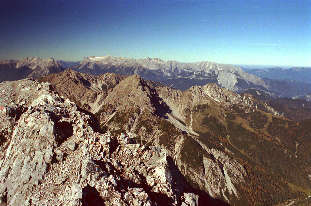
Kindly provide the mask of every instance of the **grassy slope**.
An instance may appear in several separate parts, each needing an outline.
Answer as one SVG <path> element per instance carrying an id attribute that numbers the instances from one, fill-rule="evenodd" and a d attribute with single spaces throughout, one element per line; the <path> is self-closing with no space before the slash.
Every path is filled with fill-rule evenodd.
<path id="1" fill-rule="evenodd" d="M 230 110 L 226 110 L 216 105 L 202 105 L 194 108 L 194 116 L 195 122 L 194 127 L 195 131 L 201 134 L 200 138 L 206 145 L 224 150 L 224 146 L 233 152 L 233 157 L 239 160 L 247 170 L 249 180 L 247 181 L 248 185 L 241 185 L 240 189 L 245 191 L 244 196 L 241 201 L 245 198 L 249 204 L 256 205 L 271 205 L 280 203 L 292 198 L 302 198 L 307 195 L 310 195 L 311 189 L 310 179 L 308 180 L 307 175 L 310 170 L 307 165 L 310 165 L 310 151 L 306 149 L 310 147 L 311 137 L 310 129 L 308 128 L 309 122 L 305 122 L 299 123 L 280 118 L 273 117 L 269 114 L 259 111 L 246 114 L 242 109 L 235 107 Z M 300 146 L 296 152 L 296 142 L 300 142 Z"/>

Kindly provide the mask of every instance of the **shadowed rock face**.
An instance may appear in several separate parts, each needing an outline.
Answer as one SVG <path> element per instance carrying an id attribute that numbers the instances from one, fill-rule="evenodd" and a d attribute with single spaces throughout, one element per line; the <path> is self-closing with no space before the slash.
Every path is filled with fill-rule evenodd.
<path id="1" fill-rule="evenodd" d="M 100 195 L 100 193 L 96 190 L 97 189 L 88 185 L 82 189 L 82 206 L 98 206 L 105 205 L 105 202 Z"/>

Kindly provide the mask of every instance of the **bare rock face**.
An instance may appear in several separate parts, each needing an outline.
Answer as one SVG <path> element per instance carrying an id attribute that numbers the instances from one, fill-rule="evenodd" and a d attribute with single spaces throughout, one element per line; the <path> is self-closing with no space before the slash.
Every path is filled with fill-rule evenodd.
<path id="1" fill-rule="evenodd" d="M 203 162 L 205 173 L 205 187 L 213 197 L 225 197 L 226 200 L 229 201 L 227 195 L 225 194 L 234 195 L 238 198 L 239 196 L 238 192 L 235 186 L 245 181 L 244 179 L 247 175 L 245 170 L 242 165 L 241 165 L 236 161 L 231 158 L 223 152 L 219 151 L 215 149 L 207 149 L 206 151 L 210 154 L 210 158 L 203 157 Z"/>
<path id="2" fill-rule="evenodd" d="M 231 73 L 228 73 L 221 71 L 218 75 L 217 79 L 218 83 L 224 87 L 229 89 L 233 91 L 237 89 L 236 86 L 236 85 L 238 82 L 237 76 Z"/>
<path id="3" fill-rule="evenodd" d="M 216 84 L 207 84 L 203 86 L 194 86 L 189 89 L 185 91 L 176 90 L 168 87 L 158 87 L 157 90 L 158 94 L 169 107 L 172 115 L 180 120 L 187 123 L 191 130 L 191 112 L 195 106 L 213 103 L 218 104 L 225 108 L 229 108 L 236 105 L 243 108 L 247 112 L 256 110 L 258 108 L 269 113 L 276 115 L 280 115 L 276 110 L 266 104 L 259 102 L 254 98 L 250 95 L 242 95 L 231 91 L 225 88 L 221 88 Z"/>
<path id="4" fill-rule="evenodd" d="M 182 168 L 181 172 L 191 180 L 189 181 L 195 182 L 202 190 L 207 191 L 210 196 L 214 198 L 220 199 L 224 199 L 228 202 L 231 202 L 232 198 L 236 198 L 239 199 L 241 195 L 237 188 L 241 183 L 244 183 L 247 177 L 247 173 L 244 167 L 237 161 L 224 152 L 213 148 L 209 148 L 198 140 L 198 145 L 196 145 L 196 151 L 192 151 L 194 154 L 200 150 L 202 151 L 202 155 L 200 159 L 194 164 L 189 164 L 188 160 L 184 160 L 184 154 L 185 150 L 183 148 L 187 147 L 188 142 L 181 138 L 175 145 L 175 155 L 177 164 L 179 168 Z M 194 155 L 193 158 L 197 158 Z"/>
<path id="5" fill-rule="evenodd" d="M 76 72 L 72 70 L 68 69 L 61 73 L 53 74 L 44 77 L 39 80 L 42 81 L 47 81 L 51 83 L 56 91 L 63 96 L 68 98 L 75 103 L 80 107 L 89 111 L 95 113 L 101 108 L 103 100 L 107 97 L 108 94 L 124 77 L 120 75 L 109 73 L 104 74 L 99 76 L 95 76 Z"/>
<path id="6" fill-rule="evenodd" d="M 198 196 L 192 193 L 184 193 L 183 186 L 174 180 L 175 175 L 165 150 L 157 147 L 151 147 L 147 148 L 138 144 L 131 144 L 131 134 L 125 134 L 115 137 L 109 133 L 101 134 L 93 131 L 89 124 L 90 116 L 79 111 L 74 103 L 59 96 L 50 90 L 50 85 L 46 83 L 40 83 L 30 80 L 22 80 L 20 81 L 0 84 L 0 91 L 6 90 L 1 95 L 1 118 L 0 125 L 3 141 L 1 145 L 0 168 L 0 203 L 10 205 L 137 205 L 161 205 L 165 204 L 178 205 L 197 205 Z M 21 112 L 16 115 L 12 115 L 12 110 Z"/>
<path id="7" fill-rule="evenodd" d="M 206 84 L 208 85 L 200 86 L 196 86 L 192 87 L 189 89 L 192 94 L 194 98 L 194 104 L 202 104 L 203 101 L 207 99 L 212 99 L 212 100 L 225 106 L 230 106 L 236 104 L 246 107 L 250 108 L 254 106 L 254 102 L 252 98 L 248 97 L 244 97 L 236 93 L 232 92 L 227 89 L 223 88 L 221 88 L 215 84 Z"/>
<path id="8" fill-rule="evenodd" d="M 17 62 L 16 68 L 18 69 L 23 67 L 27 67 L 31 69 L 32 71 L 32 73 L 27 77 L 40 77 L 40 76 L 63 71 L 63 69 L 60 63 L 53 58 L 44 59 L 36 57 L 28 57 Z"/>

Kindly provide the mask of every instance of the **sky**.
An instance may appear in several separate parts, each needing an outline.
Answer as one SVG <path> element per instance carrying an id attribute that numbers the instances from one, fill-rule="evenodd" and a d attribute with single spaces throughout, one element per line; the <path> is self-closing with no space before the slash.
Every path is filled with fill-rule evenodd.
<path id="1" fill-rule="evenodd" d="M 29 56 L 50 57 L 66 60 L 80 60 L 87 56 L 104 56 L 108 55 L 135 58 L 155 57 L 167 60 L 175 60 L 185 62 L 208 61 L 231 64 L 276 65 L 311 66 L 311 0 L 108 0 L 0 0 L 0 59 L 19 59 Z"/>

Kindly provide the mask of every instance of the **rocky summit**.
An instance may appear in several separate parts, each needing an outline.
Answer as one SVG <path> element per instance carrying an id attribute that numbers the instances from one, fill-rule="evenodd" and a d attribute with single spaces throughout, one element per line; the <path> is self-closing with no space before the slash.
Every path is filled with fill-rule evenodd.
<path id="1" fill-rule="evenodd" d="M 0 84 L 1 98 L 1 123 L 0 190 L 1 204 L 6 205 L 161 205 L 165 204 L 176 205 L 198 205 L 199 195 L 194 193 L 180 181 L 173 164 L 165 150 L 159 147 L 148 147 L 132 142 L 132 133 L 123 133 L 115 137 L 110 133 L 98 133 L 92 128 L 91 117 L 79 110 L 75 103 L 61 97 L 54 92 L 50 90 L 50 85 L 46 83 L 40 83 L 30 80 L 22 80 L 5 84 Z"/>

